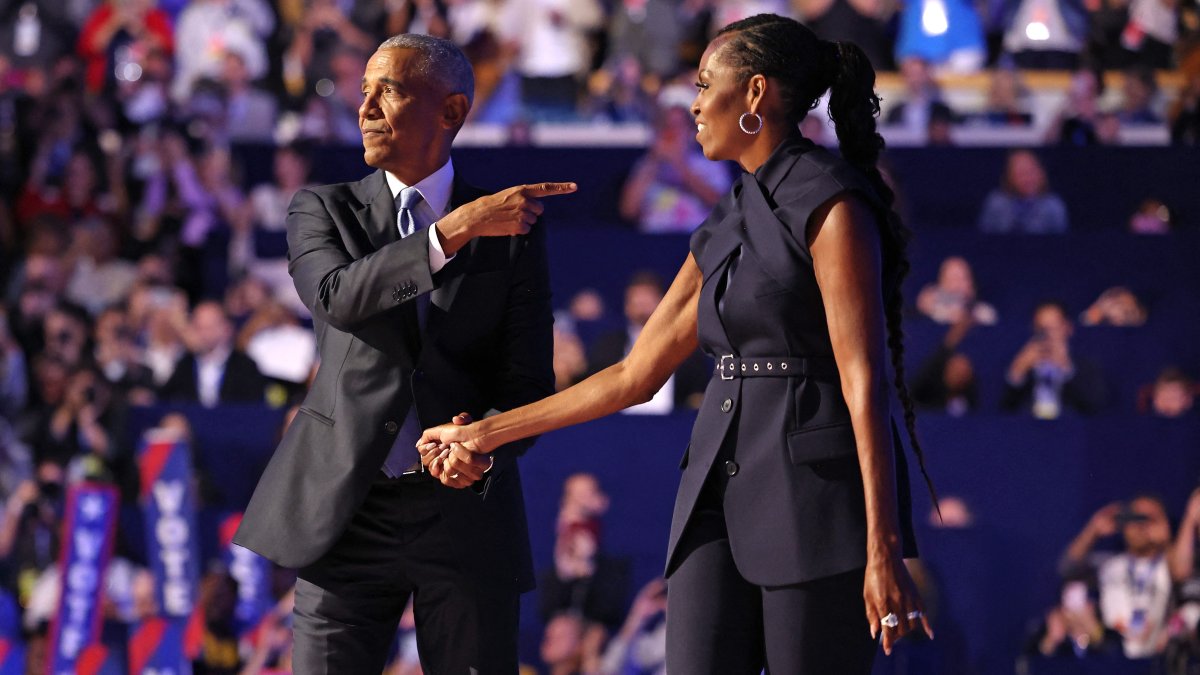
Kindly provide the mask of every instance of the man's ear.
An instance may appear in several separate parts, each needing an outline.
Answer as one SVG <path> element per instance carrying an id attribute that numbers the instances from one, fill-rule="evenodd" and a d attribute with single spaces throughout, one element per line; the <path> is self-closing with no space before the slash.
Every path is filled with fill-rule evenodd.
<path id="1" fill-rule="evenodd" d="M 470 108 L 470 104 L 465 94 L 457 93 L 446 97 L 444 101 L 442 123 L 444 128 L 457 130 L 462 127 L 469 112 Z"/>

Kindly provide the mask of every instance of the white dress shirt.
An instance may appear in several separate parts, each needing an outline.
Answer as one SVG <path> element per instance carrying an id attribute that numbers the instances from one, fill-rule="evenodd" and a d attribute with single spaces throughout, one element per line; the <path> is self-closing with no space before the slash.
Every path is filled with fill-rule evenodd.
<path id="1" fill-rule="evenodd" d="M 430 273 L 437 273 L 455 256 L 447 256 L 441 246 L 435 229 L 436 221 L 445 216 L 449 209 L 453 185 L 454 171 L 452 161 L 448 160 L 442 167 L 413 186 L 419 191 L 423 199 L 415 208 L 414 219 L 419 223 L 428 223 Z M 394 201 L 402 190 L 410 186 L 406 185 L 390 172 L 385 171 L 385 177 Z"/>

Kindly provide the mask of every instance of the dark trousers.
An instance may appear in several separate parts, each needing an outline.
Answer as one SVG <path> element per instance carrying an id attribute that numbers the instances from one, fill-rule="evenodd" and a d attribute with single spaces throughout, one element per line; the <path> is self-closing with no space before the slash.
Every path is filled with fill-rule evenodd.
<path id="1" fill-rule="evenodd" d="M 461 558 L 470 547 L 458 541 L 439 511 L 435 482 L 409 483 L 386 479 L 381 474 L 339 541 L 319 561 L 299 571 L 294 612 L 294 672 L 298 675 L 375 675 L 382 672 L 403 611 L 411 595 L 413 601 L 422 667 L 427 675 L 511 675 L 517 673 L 517 633 L 519 594 L 510 588 L 494 588 L 494 584 L 478 583 Z"/>
<path id="2" fill-rule="evenodd" d="M 833 673 L 840 675 L 869 675 L 878 646 L 870 636 L 863 597 L 864 569 L 797 584 L 779 587 L 764 587 L 745 581 L 734 565 L 719 496 L 724 491 L 709 485 L 679 544 L 681 561 L 668 580 L 667 672 L 694 675 L 756 675 L 765 669 L 768 675 L 801 675 Z"/>

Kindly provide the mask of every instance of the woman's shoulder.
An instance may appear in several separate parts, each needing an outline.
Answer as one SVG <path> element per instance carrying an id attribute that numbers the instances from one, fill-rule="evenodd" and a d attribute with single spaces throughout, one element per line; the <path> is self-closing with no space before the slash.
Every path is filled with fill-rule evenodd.
<path id="1" fill-rule="evenodd" d="M 814 211 L 834 197 L 847 192 L 856 194 L 873 206 L 879 205 L 879 197 L 866 175 L 827 149 L 818 146 L 799 156 L 785 180 L 781 181 L 772 198 L 780 206 L 787 206 L 793 209 L 801 208 L 808 211 Z"/>

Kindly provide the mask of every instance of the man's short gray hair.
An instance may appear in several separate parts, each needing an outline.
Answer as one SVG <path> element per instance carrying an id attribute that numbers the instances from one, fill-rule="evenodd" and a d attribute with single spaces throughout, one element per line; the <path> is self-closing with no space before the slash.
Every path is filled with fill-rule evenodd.
<path id="1" fill-rule="evenodd" d="M 475 84 L 471 65 L 463 52 L 452 41 L 427 35 L 414 33 L 403 33 L 388 38 L 379 45 L 378 49 L 410 49 L 419 53 L 420 57 L 416 64 L 417 72 L 430 82 L 445 85 L 451 94 L 465 94 L 470 105 L 473 101 Z"/>

